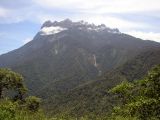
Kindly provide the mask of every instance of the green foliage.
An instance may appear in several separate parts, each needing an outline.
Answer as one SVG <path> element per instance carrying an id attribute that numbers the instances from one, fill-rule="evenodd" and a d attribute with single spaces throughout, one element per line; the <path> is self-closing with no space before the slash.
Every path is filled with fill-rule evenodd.
<path id="1" fill-rule="evenodd" d="M 126 81 L 123 81 L 123 82 L 112 89 L 111 88 L 110 92 L 115 93 L 121 93 L 126 94 L 130 91 L 129 90 L 133 88 L 133 84 L 130 83 Z"/>
<path id="2" fill-rule="evenodd" d="M 121 99 L 122 104 L 124 104 L 128 101 L 130 100 L 131 96 L 131 90 L 133 89 L 134 85 L 133 84 L 126 81 L 123 81 L 123 82 L 115 87 L 108 92 L 113 93 L 117 93 L 119 98 L 120 99 Z"/>
<path id="3" fill-rule="evenodd" d="M 10 102 L 12 101 L 6 101 L 8 100 L 4 101 L 5 100 L 2 101 L 1 99 L 0 104 L 0 120 L 13 120 L 13 119 L 15 116 L 15 112 L 17 104 Z"/>
<path id="4" fill-rule="evenodd" d="M 28 96 L 30 97 L 26 98 L 26 104 L 28 109 L 32 111 L 38 111 L 38 110 L 40 106 L 41 101 L 40 98 L 38 98 L 34 96 Z"/>
<path id="5" fill-rule="evenodd" d="M 130 117 L 118 116 L 115 116 L 111 117 L 108 119 L 106 120 L 139 120 L 135 117 Z"/>
<path id="6" fill-rule="evenodd" d="M 122 100 L 126 102 L 123 104 L 119 104 L 119 106 L 114 107 L 113 111 L 114 111 L 113 113 L 116 117 L 116 115 L 120 115 L 125 117 L 127 116 L 131 117 L 134 116 L 139 118 L 137 119 L 145 120 L 156 119 L 160 119 L 160 65 L 158 65 L 150 71 L 146 77 L 142 80 L 137 81 L 133 83 L 125 83 L 123 82 L 112 89 L 109 91 L 119 95 L 117 96 L 121 96 Z"/>
<path id="7" fill-rule="evenodd" d="M 51 120 L 47 118 L 44 114 L 42 110 L 40 110 L 36 112 L 31 112 L 27 109 L 25 109 L 22 105 L 17 103 L 18 102 L 14 102 L 6 99 L 5 100 L 1 100 L 0 103 L 0 120 Z"/>
<path id="8" fill-rule="evenodd" d="M 18 100 L 14 101 L 10 99 L 6 98 L 0 99 L 0 120 L 49 120 L 44 114 L 42 110 L 40 110 L 40 98 L 38 98 L 34 96 L 30 96 L 25 99 L 25 102 L 22 98 L 22 94 L 23 96 L 25 94 L 27 90 L 22 82 L 23 82 L 23 77 L 19 74 L 12 71 L 8 69 L 0 69 L 0 81 L 1 93 L 4 91 L 1 91 L 5 88 L 6 89 L 13 89 L 17 91 L 18 93 L 18 95 L 16 96 Z"/>
<path id="9" fill-rule="evenodd" d="M 2 95 L 4 89 L 13 90 L 19 93 L 18 94 L 17 96 L 16 94 L 17 99 L 22 99 L 23 95 L 26 93 L 27 89 L 24 85 L 23 82 L 23 77 L 19 74 L 14 72 L 9 69 L 0 69 L 0 97 L 1 99 Z"/>

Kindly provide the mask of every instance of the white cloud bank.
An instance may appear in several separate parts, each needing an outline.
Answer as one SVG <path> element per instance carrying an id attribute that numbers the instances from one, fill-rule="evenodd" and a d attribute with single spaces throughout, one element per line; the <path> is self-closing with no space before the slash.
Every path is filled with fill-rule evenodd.
<path id="1" fill-rule="evenodd" d="M 0 7 L 0 17 L 6 17 L 9 13 L 9 9 L 6 9 L 2 7 Z"/>
<path id="2" fill-rule="evenodd" d="M 25 44 L 31 41 L 33 39 L 29 37 L 30 38 L 27 38 L 23 40 L 23 44 Z"/>
<path id="3" fill-rule="evenodd" d="M 153 40 L 159 42 L 160 42 L 160 33 L 148 32 L 134 31 L 128 31 L 130 32 L 125 32 L 128 34 L 136 37 L 139 38 L 146 40 Z"/>
<path id="4" fill-rule="evenodd" d="M 33 0 L 34 3 L 46 8 L 50 9 L 55 8 L 72 9 L 78 9 L 91 11 L 89 10 L 95 10 L 90 12 L 97 13 L 111 13 L 134 12 L 146 11 L 155 10 L 155 11 L 160 10 L 160 1 L 158 0 L 64 0 L 66 1 L 62 0 Z"/>
<path id="5" fill-rule="evenodd" d="M 40 30 L 42 32 L 41 35 L 49 35 L 56 34 L 65 30 L 67 30 L 67 28 L 63 28 L 58 26 L 54 27 L 45 27 Z"/>

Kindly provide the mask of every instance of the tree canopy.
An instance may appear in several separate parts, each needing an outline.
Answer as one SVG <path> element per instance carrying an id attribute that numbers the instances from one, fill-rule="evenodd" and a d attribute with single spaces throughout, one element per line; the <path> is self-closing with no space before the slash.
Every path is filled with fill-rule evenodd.
<path id="1" fill-rule="evenodd" d="M 1 67 L 0 72 L 0 110 L 0 120 L 38 120 L 47 120 L 47 119 L 44 114 L 40 109 L 40 102 L 41 104 L 40 98 L 38 98 L 34 96 L 28 96 L 24 94 L 27 92 L 27 89 L 23 83 L 23 77 L 19 74 L 9 69 L 3 69 Z M 3 96 L 3 92 L 6 90 L 12 90 L 12 94 L 13 92 L 13 91 L 17 93 L 11 100 L 10 97 L 6 96 Z"/>
<path id="2" fill-rule="evenodd" d="M 0 71 L 0 98 L 1 98 L 3 97 L 3 93 L 4 89 L 11 90 L 13 90 L 18 93 L 17 94 L 15 97 L 17 99 L 22 99 L 23 95 L 27 92 L 27 88 L 24 86 L 23 81 L 23 77 L 19 74 L 14 72 L 9 69 L 7 69 L 1 68 Z"/>
<path id="3" fill-rule="evenodd" d="M 135 82 L 130 83 L 128 82 L 123 82 L 110 90 L 110 92 L 114 93 L 120 100 L 118 106 L 115 106 L 114 109 L 113 115 L 117 115 L 133 117 L 137 117 L 138 119 L 145 120 L 156 119 L 160 119 L 160 64 L 152 69 L 144 79 L 135 81 Z"/>

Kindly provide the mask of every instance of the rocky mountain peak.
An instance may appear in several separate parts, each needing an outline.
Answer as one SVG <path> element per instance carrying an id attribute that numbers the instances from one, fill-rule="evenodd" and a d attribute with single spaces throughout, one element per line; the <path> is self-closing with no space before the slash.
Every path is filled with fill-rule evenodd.
<path id="1" fill-rule="evenodd" d="M 43 31 L 44 33 L 44 30 L 51 31 L 50 33 L 59 33 L 57 32 L 54 32 L 56 28 L 56 31 L 57 31 L 57 28 L 59 32 L 60 32 L 64 30 L 66 30 L 72 28 L 78 29 L 86 31 L 93 31 L 100 32 L 105 30 L 106 32 L 115 33 L 120 33 L 120 31 L 116 28 L 117 29 L 112 29 L 108 27 L 107 28 L 105 24 L 97 25 L 86 22 L 82 20 L 77 22 L 74 22 L 69 19 L 65 19 L 65 20 L 57 22 L 58 21 L 50 22 L 52 21 L 47 21 L 43 24 L 41 28 L 41 32 Z M 45 34 L 48 35 L 48 34 L 49 33 Z"/>

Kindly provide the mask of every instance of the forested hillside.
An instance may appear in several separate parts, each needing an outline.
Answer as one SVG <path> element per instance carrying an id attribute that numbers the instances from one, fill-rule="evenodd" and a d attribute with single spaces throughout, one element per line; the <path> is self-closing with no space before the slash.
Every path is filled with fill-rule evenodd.
<path id="1" fill-rule="evenodd" d="M 144 77 L 148 72 L 151 68 L 158 64 L 160 64 L 160 50 L 157 50 L 153 51 L 149 51 L 136 56 L 135 58 L 127 62 L 123 65 L 116 69 L 103 75 L 103 77 L 100 77 L 92 81 L 85 84 L 79 86 L 65 94 L 61 95 L 56 98 L 53 97 L 52 100 L 48 103 L 53 103 L 51 101 L 57 101 L 51 105 L 55 106 L 51 108 L 49 104 L 48 108 L 55 114 L 65 113 L 67 114 L 75 116 L 77 115 L 82 116 L 88 114 L 86 115 L 96 116 L 100 115 L 101 116 L 105 116 L 111 112 L 114 103 L 114 99 L 113 98 L 107 91 L 113 87 L 114 86 L 122 82 L 123 81 L 133 81 L 138 80 Z M 57 106 L 61 106 L 62 107 L 57 107 Z"/>
<path id="2" fill-rule="evenodd" d="M 108 99 L 105 99 L 106 94 L 101 95 L 97 93 L 97 96 L 94 100 L 92 96 L 92 102 L 90 101 L 95 106 L 94 102 L 101 96 L 104 98 L 99 101 L 100 103 L 95 107 L 101 106 L 105 105 L 107 108 L 103 107 L 103 111 L 93 112 L 94 109 L 90 107 L 87 107 L 89 113 L 84 115 L 80 114 L 68 114 L 72 109 L 67 109 L 60 111 L 58 115 L 45 115 L 42 109 L 40 109 L 40 98 L 34 97 L 36 96 L 32 96 L 26 97 L 27 88 L 23 85 L 23 77 L 19 74 L 12 71 L 8 69 L 0 69 L 0 83 L 1 87 L 0 106 L 0 119 L 3 120 L 54 120 L 73 120 L 77 119 L 84 120 L 121 120 L 149 120 L 153 119 L 155 120 L 159 120 L 160 116 L 160 105 L 159 101 L 160 97 L 159 91 L 160 85 L 160 65 L 156 65 L 153 69 L 152 68 L 148 74 L 140 80 L 129 82 L 125 80 L 120 84 L 110 89 L 106 90 L 107 95 Z M 17 94 L 10 96 L 5 96 L 7 95 L 5 91 L 9 91 L 12 90 L 12 95 L 14 90 Z M 84 108 L 81 113 L 86 112 Z M 77 113 L 75 108 L 73 113 Z M 101 104 L 102 100 L 105 104 Z M 108 107 L 112 105 L 114 107 Z M 110 113 L 107 112 L 109 109 Z M 104 110 L 106 111 L 106 114 L 105 114 Z M 104 112 L 102 115 L 101 112 Z M 106 103 L 110 102 L 110 104 Z M 51 111 L 47 111 L 48 113 Z M 107 100 L 107 102 L 104 101 Z M 67 96 L 70 97 L 72 96 Z"/>

